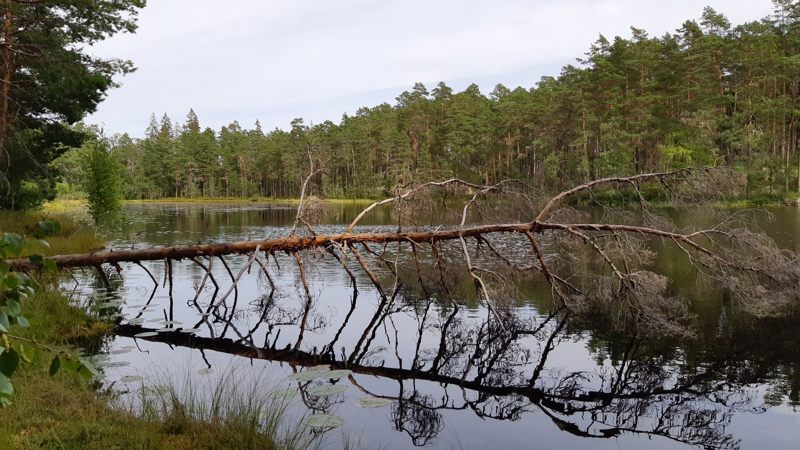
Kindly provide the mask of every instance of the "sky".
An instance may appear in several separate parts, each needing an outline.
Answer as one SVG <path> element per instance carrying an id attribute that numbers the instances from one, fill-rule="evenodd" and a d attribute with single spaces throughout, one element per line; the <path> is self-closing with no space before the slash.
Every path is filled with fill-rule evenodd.
<path id="1" fill-rule="evenodd" d="M 290 120 L 302 116 L 307 124 L 331 120 L 338 123 L 344 113 L 354 114 L 358 108 L 387 102 L 393 105 L 398 95 L 420 81 L 431 89 L 441 80 L 458 91 L 475 82 L 487 94 L 497 85 L 532 87 L 542 76 L 557 75 L 562 67 L 583 56 L 599 35 L 629 37 L 631 25 L 647 30 L 652 37 L 677 30 L 685 20 L 699 18 L 704 6 L 711 6 L 737 24 L 767 16 L 773 11 L 770 0 L 354 0 L 151 0 L 140 14 L 137 33 L 117 35 L 88 50 L 95 56 L 133 60 L 138 70 L 117 80 L 122 86 L 113 90 L 86 123 L 100 124 L 107 134 L 124 133 L 142 137 L 153 112 L 158 118 L 166 112 L 174 121 L 183 122 L 190 108 L 194 108 L 202 125 L 217 129 L 235 120 L 248 129 L 259 119 L 264 129 L 288 128 Z"/>

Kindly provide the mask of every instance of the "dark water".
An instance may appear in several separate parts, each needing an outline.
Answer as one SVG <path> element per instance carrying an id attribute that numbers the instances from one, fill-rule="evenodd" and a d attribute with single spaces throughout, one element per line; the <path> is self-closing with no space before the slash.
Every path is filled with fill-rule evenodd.
<path id="1" fill-rule="evenodd" d="M 470 281 L 455 269 L 445 272 L 459 302 L 444 301 L 441 295 L 413 287 L 418 277 L 399 270 L 397 277 L 368 254 L 369 262 L 389 294 L 382 298 L 353 258 L 345 262 L 355 275 L 356 288 L 340 264 L 331 256 L 304 255 L 304 266 L 314 300 L 306 315 L 306 297 L 293 256 L 279 255 L 266 261 L 277 289 L 254 267 L 215 311 L 211 309 L 231 287 L 231 275 L 218 259 L 211 263 L 218 291 L 199 266 L 189 261 L 173 264 L 171 289 L 163 262 L 143 263 L 157 280 L 157 287 L 144 269 L 130 263 L 123 266 L 124 281 L 112 277 L 112 290 L 106 297 L 100 280 L 85 273 L 75 291 L 87 306 L 104 314 L 121 313 L 125 325 L 109 343 L 103 363 L 104 381 L 114 389 L 128 393 L 167 382 L 177 385 L 262 383 L 264 390 L 296 389 L 301 393 L 289 401 L 293 414 L 328 413 L 345 419 L 342 427 L 327 431 L 327 447 L 342 447 L 342 434 L 363 448 L 592 448 L 670 449 L 675 448 L 800 448 L 800 314 L 760 320 L 741 311 L 722 290 L 698 276 L 675 249 L 661 249 L 654 266 L 673 280 L 669 289 L 690 299 L 692 337 L 645 337 L 613 327 L 607 320 L 579 320 L 553 311 L 546 286 L 534 279 L 520 279 L 513 320 L 499 327 L 488 310 L 474 299 Z M 149 205 L 127 207 L 125 223 L 107 231 L 111 247 L 118 249 L 285 236 L 294 217 L 294 209 L 256 205 L 242 206 Z M 755 221 L 784 248 L 800 251 L 800 209 L 784 208 L 757 215 Z M 340 230 L 361 208 L 342 205 L 324 210 L 320 232 Z M 320 364 L 351 371 L 301 381 L 289 377 Z M 392 230 L 393 217 L 389 210 L 380 210 L 363 221 L 364 229 Z M 703 223 L 710 217 L 672 212 L 676 222 Z M 386 406 L 365 409 L 358 401 L 370 397 L 390 400 Z M 231 274 L 236 277 L 248 257 L 227 258 Z M 441 276 L 431 261 L 423 261 L 422 274 L 433 279 Z M 170 327 L 154 337 L 133 338 L 134 333 Z M 341 393 L 317 390 L 334 384 Z M 393 256 L 398 262 L 409 261 L 406 254 Z M 499 241 L 502 252 L 516 252 Z M 180 329 L 198 328 L 195 333 L 180 333 Z"/>

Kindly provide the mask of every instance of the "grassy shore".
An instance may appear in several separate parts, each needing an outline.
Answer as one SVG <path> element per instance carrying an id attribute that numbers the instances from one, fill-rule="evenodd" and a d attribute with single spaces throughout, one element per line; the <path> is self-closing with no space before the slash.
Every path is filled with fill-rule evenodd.
<path id="1" fill-rule="evenodd" d="M 264 204 L 276 205 L 295 206 L 299 204 L 299 198 L 289 198 L 255 197 L 248 198 L 233 197 L 198 197 L 194 198 L 170 198 L 135 200 L 126 200 L 122 203 L 135 205 L 148 204 L 233 204 L 245 205 Z M 792 195 L 782 196 L 770 196 L 761 195 L 745 198 L 714 201 L 711 205 L 718 208 L 748 208 L 757 207 L 800 206 L 800 197 Z M 67 214 L 87 217 L 86 201 L 77 199 L 57 199 L 44 205 L 43 211 L 50 213 Z M 594 204 L 598 200 L 609 206 L 620 206 L 624 204 L 638 203 L 638 199 L 631 197 L 621 198 L 615 192 L 614 196 L 576 199 L 575 203 L 579 205 L 587 205 Z M 366 207 L 375 201 L 374 199 L 355 199 L 317 199 L 324 204 L 333 205 L 357 205 Z M 673 206 L 672 202 L 651 198 L 650 202 L 653 207 L 668 207 Z"/>
<path id="2" fill-rule="evenodd" d="M 281 422 L 283 410 L 280 405 L 264 403 L 254 404 L 227 391 L 221 391 L 220 398 L 227 402 L 227 408 L 204 407 L 169 390 L 147 400 L 147 408 L 122 408 L 113 393 L 99 391 L 96 384 L 74 374 L 63 371 L 52 377 L 47 374 L 51 356 L 43 351 L 32 351 L 32 363 L 22 366 L 14 376 L 15 393 L 12 406 L 0 411 L 0 449 L 126 449 L 130 448 L 157 449 L 254 449 L 305 448 L 310 442 L 300 426 L 288 433 L 282 433 L 278 426 Z M 90 353 L 101 346 L 111 325 L 94 320 L 50 287 L 40 292 L 23 305 L 32 326 L 27 330 L 18 329 L 13 332 L 53 347 L 80 346 Z M 207 414 L 212 409 L 223 414 Z"/>
<path id="3" fill-rule="evenodd" d="M 290 427 L 288 432 L 280 427 L 284 410 L 280 404 L 265 402 L 253 404 L 251 395 L 238 395 L 233 391 L 218 391 L 225 402 L 223 409 L 211 404 L 216 414 L 208 414 L 209 409 L 192 398 L 185 398 L 174 389 L 161 393 L 159 397 L 141 400 L 139 408 L 122 406 L 117 394 L 101 390 L 99 380 L 87 380 L 77 374 L 63 370 L 52 377 L 47 374 L 52 356 L 48 351 L 26 346 L 32 362 L 20 366 L 13 378 L 15 390 L 10 408 L 0 409 L 0 449 L 68 449 L 93 450 L 141 448 L 146 449 L 280 449 L 307 448 L 312 442 L 301 425 Z M 42 275 L 36 293 L 23 302 L 23 310 L 31 325 L 26 330 L 15 325 L 10 332 L 26 339 L 34 340 L 50 348 L 78 348 L 90 355 L 97 352 L 103 345 L 113 325 L 90 316 L 61 293 L 55 275 Z M 88 251 L 103 245 L 92 228 L 69 217 L 38 213 L 0 213 L 0 232 L 30 234 L 37 221 L 44 217 L 58 220 L 62 225 L 61 235 L 50 238 L 49 254 Z"/>
<path id="4" fill-rule="evenodd" d="M 296 205 L 300 203 L 299 198 L 248 197 L 208 197 L 178 198 L 170 197 L 168 198 L 137 200 L 125 200 L 124 204 L 147 204 L 170 203 L 191 203 L 202 204 L 213 203 L 236 204 L 256 204 L 260 203 L 265 204 Z M 319 201 L 325 204 L 337 205 L 346 204 L 369 204 L 375 201 L 374 199 L 342 199 L 332 198 L 324 199 L 314 198 L 314 200 Z"/>
<path id="5" fill-rule="evenodd" d="M 94 227 L 87 223 L 76 219 L 74 215 L 64 213 L 42 212 L 0 212 L 0 233 L 7 232 L 28 236 L 32 236 L 39 220 L 48 219 L 58 221 L 61 226 L 61 234 L 47 238 L 50 248 L 39 245 L 33 240 L 27 244 L 23 251 L 23 255 L 34 253 L 52 255 L 87 252 L 102 249 L 105 245 L 101 237 L 97 235 Z"/>
<path id="6" fill-rule="evenodd" d="M 247 197 L 206 197 L 180 198 L 168 197 L 158 199 L 124 200 L 122 204 L 173 204 L 177 203 L 186 204 L 263 204 L 288 205 L 293 206 L 299 204 L 299 198 Z M 59 213 L 79 211 L 86 209 L 86 201 L 79 199 L 57 199 L 44 204 L 43 211 L 51 213 Z M 314 199 L 325 204 L 336 205 L 360 204 L 368 205 L 376 200 L 370 199 L 318 199 Z"/>

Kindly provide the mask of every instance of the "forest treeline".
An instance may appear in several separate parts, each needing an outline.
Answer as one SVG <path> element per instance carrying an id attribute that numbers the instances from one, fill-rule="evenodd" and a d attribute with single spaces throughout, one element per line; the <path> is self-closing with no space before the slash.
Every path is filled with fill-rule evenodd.
<path id="1" fill-rule="evenodd" d="M 344 115 L 339 123 L 308 124 L 296 118 L 288 130 L 263 131 L 259 123 L 247 130 L 235 122 L 216 131 L 202 127 L 194 111 L 182 122 L 153 116 L 144 138 L 136 140 L 126 135 L 111 138 L 111 151 L 126 169 L 124 186 L 126 198 L 246 196 L 296 197 L 311 162 L 324 170 L 314 194 L 329 197 L 372 197 L 389 194 L 398 185 L 453 176 L 487 184 L 506 178 L 522 178 L 549 190 L 608 175 L 639 173 L 689 165 L 725 165 L 734 167 L 748 180 L 748 195 L 788 195 L 800 189 L 800 155 L 798 151 L 800 112 L 800 1 L 775 0 L 774 13 L 767 18 L 735 26 L 713 8 L 705 8 L 699 20 L 689 20 L 674 32 L 656 38 L 634 27 L 630 39 L 600 37 L 577 64 L 565 66 L 557 77 L 545 77 L 530 89 L 499 86 L 485 96 L 475 84 L 458 93 L 442 82 L 431 89 L 419 83 L 396 98 L 396 103 L 361 108 L 353 115 Z M 76 184 L 80 176 L 69 153 L 57 161 L 68 184 Z"/>

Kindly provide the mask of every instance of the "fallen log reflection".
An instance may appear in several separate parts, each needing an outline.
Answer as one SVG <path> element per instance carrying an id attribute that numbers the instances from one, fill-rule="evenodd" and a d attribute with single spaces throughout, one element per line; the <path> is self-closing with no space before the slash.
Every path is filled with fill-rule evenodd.
<path id="1" fill-rule="evenodd" d="M 658 436 L 707 448 L 736 449 L 739 442 L 725 431 L 735 411 L 758 409 L 749 406 L 754 396 L 745 385 L 725 378 L 725 364 L 708 364 L 685 373 L 658 360 L 639 359 L 640 338 L 631 339 L 622 360 L 615 362 L 616 367 L 591 373 L 577 372 L 562 373 L 546 365 L 556 341 L 568 337 L 563 333 L 570 314 L 554 314 L 532 329 L 523 321 L 504 331 L 491 321 L 470 325 L 460 317 L 445 321 L 441 329 L 445 345 L 410 368 L 386 366 L 385 361 L 357 362 L 337 357 L 326 351 L 318 353 L 296 349 L 288 341 L 285 347 L 256 347 L 246 339 L 211 338 L 182 333 L 178 330 L 137 339 L 164 343 L 174 346 L 216 351 L 242 357 L 287 363 L 298 368 L 328 365 L 333 369 L 347 369 L 353 372 L 349 382 L 372 396 L 393 399 L 392 415 L 395 428 L 407 432 L 415 445 L 427 445 L 442 431 L 441 413 L 448 410 L 470 410 L 480 417 L 514 421 L 531 412 L 541 411 L 562 431 L 586 438 L 608 438 L 628 433 Z M 397 381 L 396 393 L 372 392 L 358 382 L 364 374 Z M 116 330 L 117 335 L 133 337 L 140 333 L 156 330 L 136 325 L 122 324 Z M 300 390 L 310 408 L 324 411 L 333 404 L 307 398 L 307 382 Z M 418 382 L 432 382 L 443 395 L 417 390 Z M 540 351 L 532 351 L 536 346 L 526 342 L 532 335 L 539 344 Z"/>
<path id="2" fill-rule="evenodd" d="M 480 418 L 519 421 L 536 411 L 546 416 L 558 429 L 575 436 L 600 439 L 642 434 L 709 448 L 736 449 L 740 444 L 727 429 L 735 412 L 761 410 L 752 383 L 758 371 L 736 373 L 726 353 L 711 352 L 691 365 L 677 354 L 695 333 L 688 299 L 678 296 L 655 256 L 671 248 L 670 260 L 679 260 L 756 318 L 791 313 L 798 300 L 800 265 L 797 254 L 780 249 L 771 239 L 747 229 L 744 214 L 734 213 L 709 226 L 680 227 L 648 206 L 641 195 L 644 184 L 690 201 L 723 178 L 711 171 L 687 169 L 680 171 L 596 180 L 546 199 L 526 185 L 512 180 L 485 187 L 456 179 L 410 186 L 364 209 L 349 225 L 316 226 L 301 202 L 289 234 L 266 233 L 256 240 L 114 251 L 51 257 L 58 267 L 111 267 L 142 271 L 156 284 L 137 316 L 156 303 L 169 326 L 159 330 L 124 317 L 114 331 L 119 336 L 282 363 L 302 372 L 318 364 L 353 371 L 349 382 L 371 396 L 393 400 L 391 417 L 394 428 L 408 434 L 414 445 L 429 445 L 442 433 L 446 411 L 470 411 Z M 563 362 L 562 348 L 603 337 L 602 329 L 588 337 L 572 331 L 586 319 L 609 325 L 618 335 L 607 340 L 616 353 L 587 352 L 599 360 L 582 371 Z M 594 189 L 602 187 L 625 192 L 636 200 L 625 210 L 604 207 L 600 218 L 565 204 L 581 194 L 595 202 Z M 303 402 L 311 411 L 327 412 L 339 399 L 317 394 L 318 382 L 297 382 Z M 378 206 L 393 207 L 397 224 L 363 231 L 359 221 Z M 390 392 L 370 390 L 363 382 L 365 376 L 376 376 L 398 387 Z M 437 223 L 419 224 L 415 215 L 420 204 L 434 210 Z M 193 323 L 187 334 L 173 322 L 185 304 Z M 12 270 L 37 270 L 32 260 L 9 261 Z M 651 350 L 658 340 L 670 340 L 671 357 Z M 178 289 L 181 268 L 189 268 L 190 289 Z M 109 290 L 122 281 L 103 279 Z M 167 290 L 167 296 L 156 297 L 157 289 Z M 727 350 L 742 349 L 738 341 Z"/>

